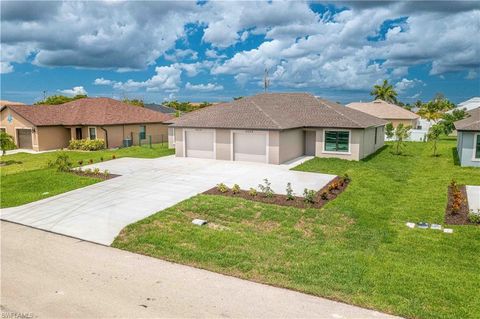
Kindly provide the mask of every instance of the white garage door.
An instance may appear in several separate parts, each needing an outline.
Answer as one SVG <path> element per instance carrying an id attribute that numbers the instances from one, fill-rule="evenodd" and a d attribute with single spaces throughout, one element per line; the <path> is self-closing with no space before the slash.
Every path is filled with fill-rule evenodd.
<path id="1" fill-rule="evenodd" d="M 213 131 L 197 130 L 193 130 L 191 131 L 185 131 L 186 149 L 186 157 L 205 158 L 214 158 L 214 135 Z"/>
<path id="2" fill-rule="evenodd" d="M 267 163 L 267 154 L 266 150 L 267 142 L 267 137 L 265 132 L 244 133 L 238 132 L 233 133 L 234 152 L 233 156 L 235 161 L 245 161 L 258 162 Z"/>

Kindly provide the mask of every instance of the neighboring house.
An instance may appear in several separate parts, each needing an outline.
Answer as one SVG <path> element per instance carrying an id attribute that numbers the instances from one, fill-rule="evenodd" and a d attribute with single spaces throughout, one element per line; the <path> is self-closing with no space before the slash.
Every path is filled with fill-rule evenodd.
<path id="1" fill-rule="evenodd" d="M 457 150 L 461 166 L 469 166 L 480 167 L 480 108 L 476 108 L 468 113 L 472 116 L 456 122 L 454 124 L 457 131 Z"/>
<path id="2" fill-rule="evenodd" d="M 170 120 L 172 116 L 164 114 L 140 107 L 131 105 L 108 98 L 85 98 L 58 105 L 7 105 L 0 108 L 0 127 L 13 137 L 18 148 L 31 149 L 38 151 L 63 148 L 67 147 L 71 139 L 105 139 L 108 148 L 123 146 L 124 140 L 131 140 L 133 144 L 137 144 L 140 137 L 145 138 L 150 134 L 153 138 L 152 142 L 156 143 L 167 139 L 167 127 L 163 122 Z"/>
<path id="3" fill-rule="evenodd" d="M 166 114 L 175 115 L 177 111 L 176 110 L 176 109 L 163 105 L 162 105 L 151 103 L 147 104 L 144 104 L 144 107 L 149 109 L 155 111 Z"/>
<path id="4" fill-rule="evenodd" d="M 0 107 L 2 107 L 6 105 L 25 105 L 24 103 L 11 101 L 5 100 L 0 100 Z"/>
<path id="5" fill-rule="evenodd" d="M 463 109 L 468 112 L 478 108 L 480 108 L 480 97 L 474 97 L 466 101 L 459 103 L 456 108 L 447 112 L 447 113 L 451 113 L 456 109 Z"/>
<path id="6" fill-rule="evenodd" d="M 385 121 L 369 115 L 323 99 L 318 99 L 312 95 L 304 93 L 265 93 L 207 107 L 184 115 L 171 121 L 172 125 L 168 128 L 170 145 L 175 147 L 177 157 L 196 157 L 222 160 L 249 161 L 276 164 L 280 164 L 304 155 L 323 157 L 333 157 L 351 160 L 359 160 L 373 153 L 384 145 L 384 129 Z"/>
<path id="7" fill-rule="evenodd" d="M 417 128 L 420 116 L 402 107 L 378 99 L 371 102 L 358 102 L 350 103 L 345 106 L 368 114 L 385 120 L 392 123 L 395 128 L 401 123 L 405 125 L 411 125 L 413 129 Z"/>

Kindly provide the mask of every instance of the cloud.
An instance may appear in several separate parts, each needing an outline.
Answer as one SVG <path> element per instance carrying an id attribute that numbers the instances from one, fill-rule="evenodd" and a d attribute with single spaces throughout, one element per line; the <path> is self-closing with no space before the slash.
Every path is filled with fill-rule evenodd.
<path id="1" fill-rule="evenodd" d="M 113 85 L 114 83 L 113 81 L 102 78 L 98 78 L 94 80 L 93 84 L 96 85 Z"/>
<path id="2" fill-rule="evenodd" d="M 184 86 L 187 90 L 198 91 L 207 92 L 212 91 L 216 91 L 223 90 L 223 86 L 215 83 L 199 84 L 195 85 L 190 83 L 191 82 L 186 82 L 188 83 Z"/>
<path id="3" fill-rule="evenodd" d="M 71 96 L 80 95 L 86 95 L 88 94 L 86 90 L 85 90 L 83 86 L 76 86 L 71 89 L 59 90 L 59 92 L 60 92 L 67 95 Z"/>
<path id="4" fill-rule="evenodd" d="M 0 74 L 4 74 L 13 72 L 14 70 L 13 66 L 8 62 L 0 62 Z"/>
<path id="5" fill-rule="evenodd" d="M 212 49 L 208 49 L 205 51 L 205 55 L 207 58 L 218 59 L 224 59 L 228 57 L 224 54 L 218 54 L 218 52 L 216 50 Z"/>
<path id="6" fill-rule="evenodd" d="M 184 49 L 186 50 L 180 49 L 174 49 L 172 53 L 166 54 L 164 55 L 166 60 L 175 62 L 184 60 L 185 59 L 197 60 L 198 58 L 198 52 L 195 51 L 190 49 Z"/>
<path id="7" fill-rule="evenodd" d="M 424 86 L 425 84 L 424 82 L 416 78 L 411 80 L 406 78 L 403 78 L 402 80 L 396 83 L 394 87 L 397 92 L 397 93 L 401 94 L 414 88 L 420 86 Z"/>

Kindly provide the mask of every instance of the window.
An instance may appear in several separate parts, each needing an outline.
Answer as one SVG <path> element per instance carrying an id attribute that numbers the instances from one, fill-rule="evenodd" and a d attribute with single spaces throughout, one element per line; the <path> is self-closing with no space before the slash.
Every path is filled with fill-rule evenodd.
<path id="1" fill-rule="evenodd" d="M 375 128 L 374 144 L 375 146 L 377 143 L 377 139 L 378 127 Z"/>
<path id="2" fill-rule="evenodd" d="M 89 136 L 90 140 L 95 140 L 97 138 L 97 134 L 96 129 L 95 127 L 90 127 L 89 130 Z"/>
<path id="3" fill-rule="evenodd" d="M 141 140 L 147 139 L 146 138 L 146 127 L 145 125 L 141 125 L 140 127 L 140 131 L 139 136 Z"/>
<path id="4" fill-rule="evenodd" d="M 349 145 L 350 131 L 325 131 L 325 136 L 324 151 L 329 152 L 349 152 Z"/>
<path id="5" fill-rule="evenodd" d="M 81 140 L 82 138 L 82 128 L 78 127 L 75 129 L 76 137 L 77 140 Z"/>
<path id="6" fill-rule="evenodd" d="M 476 134 L 475 142 L 476 140 L 475 147 L 475 159 L 480 159 L 480 134 Z"/>

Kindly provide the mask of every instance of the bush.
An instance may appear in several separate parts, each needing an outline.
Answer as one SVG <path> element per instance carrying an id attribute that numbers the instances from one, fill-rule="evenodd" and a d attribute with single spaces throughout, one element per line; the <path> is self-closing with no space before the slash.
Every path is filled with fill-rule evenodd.
<path id="1" fill-rule="evenodd" d="M 62 172 L 66 172 L 70 171 L 73 165 L 68 155 L 64 153 L 60 153 L 59 155 L 58 153 L 56 160 L 54 161 L 50 161 L 48 164 L 49 167 L 54 167 L 58 169 L 56 170 Z"/>
<path id="2" fill-rule="evenodd" d="M 83 164 L 83 160 L 79 160 L 78 163 L 79 166 L 81 167 Z"/>
<path id="3" fill-rule="evenodd" d="M 112 159 L 116 159 L 116 155 L 114 153 L 112 156 Z"/>
<path id="4" fill-rule="evenodd" d="M 93 173 L 95 175 L 100 175 L 100 169 L 98 168 L 94 168 Z"/>
<path id="5" fill-rule="evenodd" d="M 104 158 L 102 157 L 100 157 L 100 161 L 103 162 L 104 160 Z"/>
<path id="6" fill-rule="evenodd" d="M 264 194 L 265 197 L 273 197 L 275 193 L 271 187 L 271 183 L 265 177 L 264 182 L 265 185 L 259 184 L 258 187 Z"/>
<path id="7" fill-rule="evenodd" d="M 317 193 L 313 190 L 309 190 L 306 188 L 305 187 L 303 195 L 304 197 L 304 201 L 308 203 L 315 203 L 315 193 Z"/>
<path id="8" fill-rule="evenodd" d="M 470 210 L 470 213 L 468 214 L 468 218 L 471 223 L 480 224 L 480 208 L 477 213 L 474 213 L 473 210 Z"/>
<path id="9" fill-rule="evenodd" d="M 81 140 L 70 140 L 69 144 L 68 149 L 72 150 L 76 150 L 93 151 L 105 149 L 106 147 L 105 141 L 102 139 L 89 140 L 87 139 L 83 139 Z"/>
<path id="10" fill-rule="evenodd" d="M 216 187 L 218 191 L 222 193 L 226 193 L 229 189 L 228 188 L 224 183 L 221 183 L 216 186 Z"/>
<path id="11" fill-rule="evenodd" d="M 93 164 L 94 162 L 94 160 L 93 159 L 89 159 L 89 164 Z"/>
<path id="12" fill-rule="evenodd" d="M 254 188 L 250 188 L 248 194 L 253 197 L 257 196 L 257 190 Z"/>
<path id="13" fill-rule="evenodd" d="M 328 193 L 325 191 L 323 191 L 320 195 L 321 199 L 324 200 L 328 200 Z"/>
<path id="14" fill-rule="evenodd" d="M 240 186 L 238 184 L 234 184 L 232 188 L 232 190 L 233 194 L 237 194 L 240 193 Z"/>
<path id="15" fill-rule="evenodd" d="M 292 189 L 291 184 L 292 183 L 288 182 L 286 188 L 286 199 L 289 200 L 294 200 L 294 194 Z"/>
<path id="16" fill-rule="evenodd" d="M 108 170 L 104 170 L 103 174 L 105 178 L 109 178 L 107 177 L 111 174 L 110 173 Z"/>

